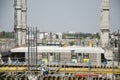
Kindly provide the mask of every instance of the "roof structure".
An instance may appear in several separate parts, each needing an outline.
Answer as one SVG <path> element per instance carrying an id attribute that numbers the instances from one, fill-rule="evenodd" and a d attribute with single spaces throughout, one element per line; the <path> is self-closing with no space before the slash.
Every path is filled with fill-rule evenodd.
<path id="1" fill-rule="evenodd" d="M 100 47 L 87 47 L 73 46 L 60 47 L 58 46 L 38 46 L 37 49 L 38 52 L 43 53 L 41 52 L 55 53 L 71 53 L 73 50 L 73 53 L 104 53 L 104 50 Z M 28 47 L 17 47 L 19 48 L 14 48 L 9 51 L 13 52 L 26 52 L 27 54 L 28 50 Z M 36 47 L 32 47 L 33 49 Z"/>

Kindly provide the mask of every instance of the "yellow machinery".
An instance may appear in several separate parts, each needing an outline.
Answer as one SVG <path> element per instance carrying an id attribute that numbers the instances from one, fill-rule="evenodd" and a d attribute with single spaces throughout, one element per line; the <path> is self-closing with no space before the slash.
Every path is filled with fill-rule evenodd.
<path id="1" fill-rule="evenodd" d="M 23 72 L 27 70 L 27 67 L 17 67 L 13 66 L 15 67 L 3 66 L 1 67 L 0 68 L 0 72 L 13 72 L 18 71 L 19 72 Z"/>
<path id="2" fill-rule="evenodd" d="M 75 75 L 78 74 L 82 74 L 82 76 L 88 74 L 86 75 L 90 74 L 88 75 L 92 74 L 90 75 L 94 74 L 95 76 L 96 74 L 100 75 L 98 74 L 104 74 L 102 75 L 107 74 L 113 74 L 113 71 L 115 75 L 120 74 L 120 70 L 119 68 L 115 68 L 107 67 L 109 68 L 104 68 L 98 67 L 100 68 L 96 67 L 97 68 L 93 67 L 95 68 L 91 67 L 93 68 L 85 67 L 87 68 L 83 67 L 75 67 L 61 66 L 61 67 L 57 65 L 58 66 L 47 66 L 48 68 L 53 67 L 51 68 L 55 68 L 55 69 L 50 71 L 50 72 L 54 72 L 55 74 L 58 73 L 63 73 Z M 17 72 L 15 71 L 19 72 L 23 72 L 23 73 L 27 71 L 28 71 L 28 66 L 28 65 L 19 66 L 19 65 L 17 66 L 13 65 L 15 66 L 11 65 L 12 66 L 8 65 L 6 66 L 2 65 L 4 66 L 0 66 L 0 73 L 5 72 L 9 72 L 7 73 L 12 72 Z M 79 77 L 67 76 L 61 77 L 60 75 L 56 76 L 52 76 L 52 73 L 51 76 L 44 77 L 44 80 L 54 80 L 52 79 L 59 80 L 64 80 L 62 79 L 71 80 L 87 80 L 87 77 Z M 2 79 L 3 79 L 7 80 L 8 78 L 12 80 L 14 80 L 15 77 L 13 76 L 14 77 L 10 76 L 7 77 L 3 76 L 5 77 L 0 77 Z M 18 77 L 19 78 L 22 80 L 28 80 L 27 78 L 29 77 L 23 77 L 25 79 L 22 79 L 22 77 Z M 99 77 L 94 77 L 93 75 L 92 80 L 98 80 L 100 79 L 96 79 Z M 37 67 L 34 65 L 30 66 L 29 67 Z M 41 76 L 39 76 L 38 78 L 39 80 Z M 39 73 L 40 70 L 37 70 L 38 72 Z M 103 79 L 106 80 L 110 80 L 108 79 Z M 34 71 L 32 72 L 36 72 L 36 70 Z M 56 68 L 57 68 L 59 69 L 56 70 Z M 119 78 L 117 79 L 119 80 Z"/>
<path id="3" fill-rule="evenodd" d="M 115 69 L 109 68 L 89 68 L 91 69 L 87 68 L 60 68 L 59 71 L 60 72 L 73 73 L 87 73 L 91 72 L 89 73 L 100 74 L 112 74 L 114 70 L 114 74 L 120 74 L 120 69 L 116 68 Z"/>
<path id="4" fill-rule="evenodd" d="M 88 72 L 96 74 L 112 74 L 114 71 L 114 74 L 120 74 L 120 68 L 104 67 L 106 68 L 98 67 L 95 68 L 95 67 L 90 68 L 86 67 L 88 68 L 80 67 L 73 67 L 75 68 L 71 67 L 67 67 L 61 66 L 62 67 L 57 66 L 53 66 L 55 67 L 55 70 L 52 70 L 57 72 L 60 73 L 58 72 L 72 73 L 88 73 Z M 17 70 L 19 72 L 23 72 L 28 70 L 28 66 L 26 65 L 24 66 L 16 66 L 18 67 L 14 66 L 0 66 L 0 72 L 15 72 Z M 56 70 L 56 68 L 57 67 L 60 69 Z M 50 65 L 48 68 L 51 67 Z"/>

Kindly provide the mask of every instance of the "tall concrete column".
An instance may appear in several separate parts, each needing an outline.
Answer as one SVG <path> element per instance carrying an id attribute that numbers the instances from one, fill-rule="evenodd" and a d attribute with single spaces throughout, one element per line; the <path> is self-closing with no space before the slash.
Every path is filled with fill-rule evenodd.
<path id="1" fill-rule="evenodd" d="M 100 35 L 101 43 L 101 47 L 106 48 L 104 47 L 108 46 L 109 38 L 109 18 L 110 20 L 109 15 L 110 5 L 109 0 L 100 0 L 102 1 L 101 4 L 101 26 L 100 31 L 101 29 Z"/>
<path id="2" fill-rule="evenodd" d="M 22 46 L 26 44 L 26 33 L 27 27 L 26 29 L 27 24 L 25 23 L 27 23 L 26 12 L 27 8 L 26 10 L 26 1 L 28 0 L 14 0 L 14 21 L 15 19 L 14 23 L 15 37 L 16 42 L 16 46 Z"/>
<path id="3" fill-rule="evenodd" d="M 26 8 L 27 4 L 26 5 L 27 1 L 28 0 L 21 0 L 22 2 L 22 45 L 25 45 L 26 43 L 26 36 L 27 24 L 27 15 L 26 17 L 27 6 Z"/>
<path id="4" fill-rule="evenodd" d="M 22 8 L 21 5 L 21 0 L 14 0 L 14 23 L 15 37 L 16 42 L 15 40 L 16 43 L 16 46 L 21 46 L 22 42 L 21 35 L 22 37 L 21 33 L 22 34 L 21 28 L 22 24 L 22 20 L 21 9 Z"/>

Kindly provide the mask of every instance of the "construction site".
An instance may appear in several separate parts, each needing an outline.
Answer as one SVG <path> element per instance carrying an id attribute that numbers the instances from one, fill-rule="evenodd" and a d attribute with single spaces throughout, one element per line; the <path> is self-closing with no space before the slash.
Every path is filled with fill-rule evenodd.
<path id="1" fill-rule="evenodd" d="M 44 32 L 43 35 L 44 35 L 42 39 L 40 39 L 38 35 L 39 35 L 37 27 L 27 27 L 26 15 L 27 9 L 27 3 L 26 5 L 27 0 L 14 0 L 14 26 L 15 38 L 13 39 L 0 39 L 0 80 L 120 80 L 120 36 L 119 29 L 117 34 L 110 35 L 109 32 L 110 32 L 109 25 L 109 19 L 110 1 L 108 0 L 101 0 L 101 17 L 100 34 L 100 38 L 99 42 L 92 42 L 96 40 L 96 39 L 92 40 L 91 42 L 90 38 L 88 41 L 82 42 L 81 38 L 75 39 L 77 38 L 72 37 L 66 38 L 68 39 L 63 39 L 61 38 L 62 34 L 57 35 L 57 38 L 54 38 L 54 34 L 55 36 L 56 34 L 48 33 L 48 37 L 47 38 Z M 64 44 L 71 40 L 69 39 L 72 39 L 74 43 L 76 40 L 76 45 L 71 46 L 66 44 Z M 77 45 L 77 42 L 82 43 L 79 45 Z"/>
<path id="2" fill-rule="evenodd" d="M 0 79 L 3 80 L 17 80 L 15 79 L 20 80 L 89 80 L 87 79 L 96 80 L 118 80 L 120 79 L 119 75 L 120 73 L 120 69 L 117 67 L 109 67 L 99 66 L 101 67 L 96 66 L 92 66 L 84 64 L 85 63 L 81 64 L 63 63 L 46 63 L 45 65 L 45 63 L 41 65 L 42 64 L 38 65 L 26 65 L 19 62 L 16 62 L 16 63 L 9 65 L 5 64 L 7 65 L 1 65 L 0 68 Z M 44 73 L 44 68 L 46 69 L 47 73 Z M 114 78 L 112 78 L 112 74 L 114 74 Z"/>

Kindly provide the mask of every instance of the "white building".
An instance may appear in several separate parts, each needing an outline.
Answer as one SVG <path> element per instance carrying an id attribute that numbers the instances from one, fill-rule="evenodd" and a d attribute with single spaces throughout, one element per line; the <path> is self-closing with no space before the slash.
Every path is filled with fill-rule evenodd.
<path id="1" fill-rule="evenodd" d="M 49 62 L 54 63 L 52 62 L 63 63 L 65 60 L 66 62 L 71 64 L 72 63 L 77 65 L 80 64 L 84 63 L 86 66 L 88 62 L 91 62 L 91 65 L 101 66 L 101 62 L 102 54 L 104 54 L 104 50 L 102 48 L 98 47 L 85 47 L 75 46 L 73 47 L 69 46 L 65 47 L 53 46 L 38 46 L 37 49 L 37 59 L 39 63 L 40 61 L 41 60 L 47 63 L 47 62 L 51 63 Z M 13 53 L 13 55 L 16 54 L 24 54 L 25 60 L 28 60 L 28 47 L 21 47 L 17 48 L 11 49 L 11 53 Z M 30 60 L 34 59 L 33 56 L 30 56 L 31 55 L 33 54 L 31 53 L 29 53 L 29 54 Z M 32 49 L 34 49 L 33 47 Z"/>

